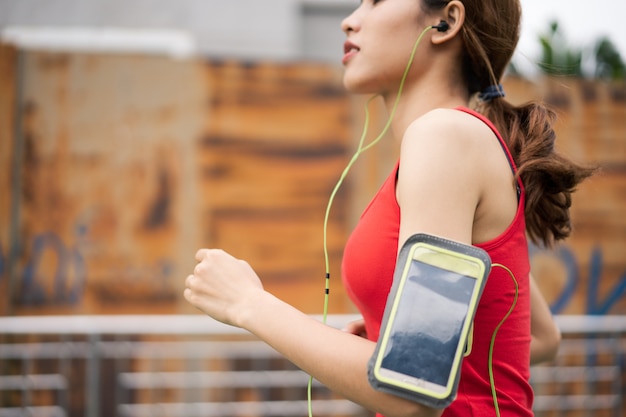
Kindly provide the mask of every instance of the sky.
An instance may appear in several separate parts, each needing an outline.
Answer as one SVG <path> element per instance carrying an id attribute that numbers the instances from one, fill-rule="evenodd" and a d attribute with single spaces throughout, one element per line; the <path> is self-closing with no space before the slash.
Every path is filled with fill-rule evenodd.
<path id="1" fill-rule="evenodd" d="M 626 0 L 599 0 L 587 1 L 565 0 L 521 0 L 523 12 L 522 32 L 515 59 L 515 64 L 523 66 L 533 66 L 528 60 L 535 61 L 540 57 L 539 34 L 548 32 L 550 21 L 557 20 L 569 45 L 576 47 L 591 48 L 597 39 L 606 35 L 613 42 L 620 52 L 622 57 L 626 62 Z"/>

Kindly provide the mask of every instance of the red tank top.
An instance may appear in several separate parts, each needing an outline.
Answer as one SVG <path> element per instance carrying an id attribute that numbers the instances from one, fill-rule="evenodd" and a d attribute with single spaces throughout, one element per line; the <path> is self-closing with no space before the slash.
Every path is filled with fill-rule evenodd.
<path id="1" fill-rule="evenodd" d="M 488 252 L 493 263 L 503 264 L 513 272 L 519 287 L 518 298 L 513 311 L 498 331 L 493 352 L 493 373 L 501 415 L 531 417 L 532 413 L 533 392 L 529 383 L 530 345 L 529 257 L 525 229 L 523 184 L 519 181 L 520 196 L 516 216 L 507 229 L 495 239 L 476 245 Z M 395 188 L 399 162 L 365 210 L 346 244 L 342 265 L 342 279 L 349 295 L 363 316 L 369 340 L 374 341 L 378 339 L 383 314 L 388 293 L 391 287 L 397 254 L 400 222 L 400 209 L 396 199 Z M 443 417 L 464 416 L 482 417 L 495 415 L 488 368 L 489 347 L 495 328 L 512 306 L 515 295 L 515 282 L 502 268 L 494 267 L 489 276 L 475 316 L 472 352 L 463 361 L 457 398 L 444 412 Z M 489 126 L 500 142 L 514 171 L 516 167 L 506 146 L 495 126 L 481 114 L 465 108 L 457 108 L 478 118 Z"/>

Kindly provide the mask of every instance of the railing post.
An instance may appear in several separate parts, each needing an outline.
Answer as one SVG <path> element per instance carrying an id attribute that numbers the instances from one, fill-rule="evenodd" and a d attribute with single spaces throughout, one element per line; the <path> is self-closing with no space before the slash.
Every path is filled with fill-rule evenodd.
<path id="1" fill-rule="evenodd" d="M 99 362 L 100 358 L 99 351 L 100 334 L 93 333 L 89 335 L 89 347 L 86 359 L 86 380 L 87 384 L 86 391 L 86 417 L 99 417 L 100 409 L 100 369 Z"/>
<path id="2" fill-rule="evenodd" d="M 21 389 L 22 389 L 22 406 L 25 410 L 32 405 L 32 394 L 31 388 L 29 385 L 29 376 L 34 373 L 33 360 L 32 356 L 27 358 L 22 361 L 23 370 L 22 368 L 24 379 Z"/>
<path id="3" fill-rule="evenodd" d="M 59 403 L 66 414 L 69 414 L 70 403 L 71 377 L 71 364 L 72 358 L 70 350 L 71 340 L 72 338 L 68 335 L 62 334 L 58 340 L 65 346 L 59 350 L 59 374 L 62 375 L 66 382 L 66 386 L 59 394 Z"/>
<path id="4" fill-rule="evenodd" d="M 614 392 L 618 395 L 619 399 L 617 406 L 614 409 L 613 417 L 620 417 L 623 411 L 622 407 L 624 403 L 624 397 L 623 380 L 626 369 L 625 363 L 626 353 L 621 346 L 621 339 L 625 334 L 618 334 L 613 336 L 611 340 L 612 350 L 615 353 L 614 362 L 620 371 L 620 373 L 614 382 Z"/>

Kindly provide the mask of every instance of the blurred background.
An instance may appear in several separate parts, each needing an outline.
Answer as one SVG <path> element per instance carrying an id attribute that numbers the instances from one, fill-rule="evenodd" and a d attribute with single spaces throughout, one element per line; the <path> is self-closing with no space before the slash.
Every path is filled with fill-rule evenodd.
<path id="1" fill-rule="evenodd" d="M 299 372 L 248 337 L 199 317 L 182 299 L 183 279 L 192 270 L 197 247 L 221 247 L 250 262 L 258 271 L 267 289 L 309 314 L 321 314 L 324 288 L 323 221 L 328 196 L 355 148 L 363 121 L 365 98 L 348 96 L 341 86 L 342 21 L 358 4 L 357 0 L 239 0 L 228 2 L 209 0 L 0 0 L 0 416 L 9 415 L 159 415 L 302 415 L 305 378 L 276 374 L 275 389 L 252 387 L 249 373 L 234 383 L 235 372 Z M 535 370 L 538 415 L 623 416 L 626 315 L 626 51 L 625 4 L 622 0 L 598 0 L 591 6 L 564 1 L 522 0 L 524 23 L 520 44 L 504 83 L 511 102 L 544 100 L 558 112 L 557 147 L 577 162 L 599 164 L 601 173 L 578 188 L 572 207 L 574 234 L 551 252 L 531 246 L 533 271 L 567 339 L 558 361 Z M 356 312 L 342 289 L 339 269 L 344 241 L 364 208 L 394 164 L 398 153 L 389 139 L 361 157 L 338 194 L 329 221 L 329 249 L 332 280 L 330 310 L 339 326 Z M 324 416 L 364 413 L 316 386 Z M 379 102 L 372 105 L 373 132 L 387 121 Z M 265 409 L 258 404 L 290 402 L 294 405 Z M 234 358 L 233 343 L 251 343 Z M 243 402 L 242 408 L 217 406 Z"/>

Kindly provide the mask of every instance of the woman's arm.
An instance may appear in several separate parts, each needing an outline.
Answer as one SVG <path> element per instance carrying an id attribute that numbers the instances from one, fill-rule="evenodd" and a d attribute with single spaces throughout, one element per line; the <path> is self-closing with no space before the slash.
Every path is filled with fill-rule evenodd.
<path id="1" fill-rule="evenodd" d="M 225 323 L 246 329 L 270 345 L 304 371 L 338 394 L 370 410 L 384 414 L 388 417 L 401 416 L 419 416 L 436 417 L 441 414 L 441 410 L 434 410 L 406 400 L 374 390 L 368 383 L 367 364 L 374 351 L 375 344 L 365 339 L 325 325 L 292 307 L 263 290 L 260 280 L 248 264 L 220 250 L 203 250 L 197 253 L 198 264 L 186 281 L 185 299 L 210 316 Z"/>
<path id="2" fill-rule="evenodd" d="M 200 250 L 197 255 L 198 264 L 186 283 L 185 297 L 190 303 L 217 320 L 246 329 L 271 346 L 293 363 L 336 393 L 372 411 L 378 412 L 388 417 L 403 416 L 440 416 L 442 411 L 375 390 L 368 383 L 367 364 L 375 349 L 375 343 L 347 332 L 329 327 L 311 318 L 263 290 L 261 282 L 249 265 L 220 250 Z M 451 110 L 436 113 L 408 129 L 403 140 L 398 185 L 398 203 L 401 208 L 400 241 L 417 232 L 429 233 L 471 243 L 473 219 L 482 183 L 476 168 L 480 163 L 482 154 L 480 149 L 474 149 L 473 145 L 485 142 L 480 134 L 465 137 L 467 121 L 471 119 Z"/>
<path id="3" fill-rule="evenodd" d="M 531 324 L 531 344 L 530 361 L 533 365 L 538 363 L 552 360 L 556 357 L 561 339 L 561 333 L 554 321 L 548 305 L 540 291 L 532 275 L 531 274 L 530 279 Z"/>

